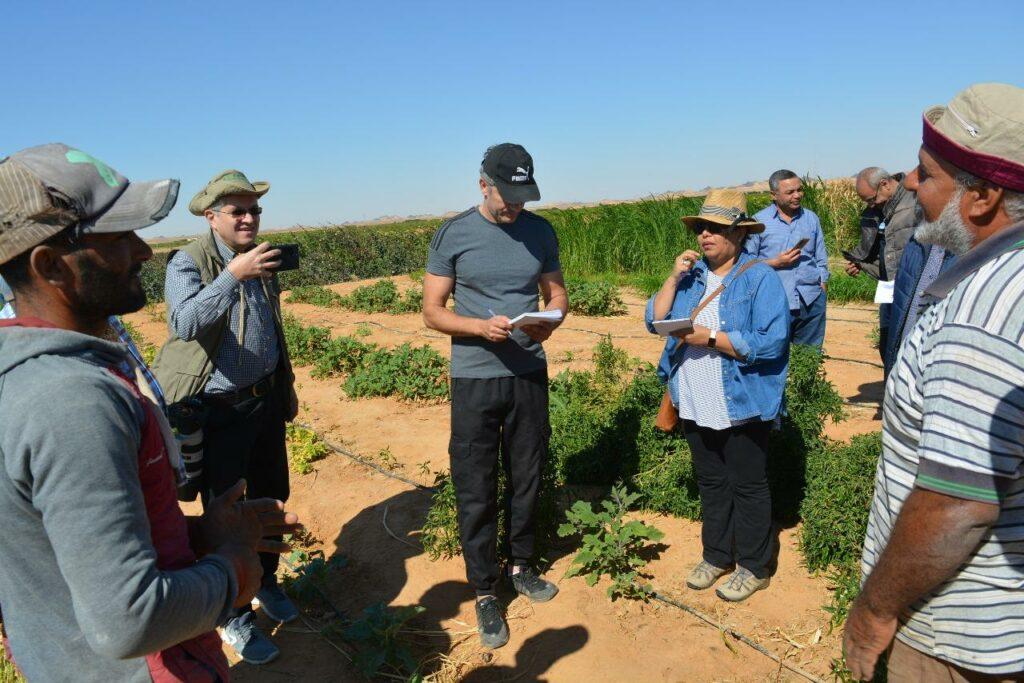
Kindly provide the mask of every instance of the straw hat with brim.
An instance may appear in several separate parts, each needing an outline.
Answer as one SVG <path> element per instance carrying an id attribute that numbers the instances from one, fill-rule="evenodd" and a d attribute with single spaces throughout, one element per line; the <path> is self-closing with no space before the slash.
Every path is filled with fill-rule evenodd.
<path id="1" fill-rule="evenodd" d="M 238 170 L 230 169 L 217 175 L 201 190 L 193 197 L 189 205 L 189 211 L 194 215 L 200 216 L 221 198 L 230 195 L 244 195 L 261 197 L 269 191 L 270 187 L 269 182 L 261 181 L 250 182 L 244 174 Z"/>
<path id="2" fill-rule="evenodd" d="M 144 182 L 132 182 L 101 161 L 84 152 L 58 142 L 21 150 L 0 161 L 0 264 L 5 263 L 71 226 L 76 225 L 82 234 L 114 233 L 132 231 L 150 226 L 166 217 L 177 201 L 179 181 L 172 179 Z"/>
<path id="3" fill-rule="evenodd" d="M 681 221 L 692 229 L 696 225 L 703 222 L 708 222 L 730 227 L 743 227 L 750 233 L 760 233 L 765 229 L 763 224 L 748 216 L 746 196 L 743 192 L 729 189 L 717 189 L 709 191 L 698 215 L 681 217 Z"/>

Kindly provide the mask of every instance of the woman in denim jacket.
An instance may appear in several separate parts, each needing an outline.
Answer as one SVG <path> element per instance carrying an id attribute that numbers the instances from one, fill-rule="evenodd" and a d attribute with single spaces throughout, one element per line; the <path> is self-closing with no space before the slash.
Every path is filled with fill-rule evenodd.
<path id="1" fill-rule="evenodd" d="M 654 333 L 653 321 L 691 317 L 691 312 L 721 286 L 725 288 L 698 313 L 691 329 L 668 336 L 658 369 L 679 414 L 691 452 L 703 509 L 703 560 L 691 571 L 686 584 L 694 589 L 706 589 L 735 567 L 729 580 L 715 591 L 721 599 L 740 602 L 769 584 L 769 566 L 772 555 L 771 504 L 766 468 L 769 431 L 781 411 L 788 365 L 789 313 L 786 295 L 779 277 L 772 268 L 741 252 L 747 234 L 764 230 L 764 226 L 746 216 L 746 196 L 733 190 L 710 191 L 699 215 L 681 219 L 696 234 L 704 257 L 691 250 L 678 256 L 672 273 L 646 306 L 646 325 Z"/>

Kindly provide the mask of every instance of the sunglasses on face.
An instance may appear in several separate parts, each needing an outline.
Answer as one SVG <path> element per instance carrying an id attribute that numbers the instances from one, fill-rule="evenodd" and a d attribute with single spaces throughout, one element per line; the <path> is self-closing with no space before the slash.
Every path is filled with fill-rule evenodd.
<path id="1" fill-rule="evenodd" d="M 730 231 L 739 225 L 742 221 L 749 221 L 750 219 L 745 213 L 741 213 L 733 221 L 730 225 L 724 225 L 707 221 L 697 221 L 691 228 L 692 232 L 697 236 L 706 231 L 710 234 L 715 235 Z"/>
<path id="2" fill-rule="evenodd" d="M 253 207 L 248 209 L 244 208 L 235 208 L 229 211 L 225 210 L 213 210 L 216 212 L 229 215 L 235 218 L 241 218 L 248 214 L 252 215 L 254 217 L 258 217 L 263 211 L 262 207 L 258 206 Z"/>

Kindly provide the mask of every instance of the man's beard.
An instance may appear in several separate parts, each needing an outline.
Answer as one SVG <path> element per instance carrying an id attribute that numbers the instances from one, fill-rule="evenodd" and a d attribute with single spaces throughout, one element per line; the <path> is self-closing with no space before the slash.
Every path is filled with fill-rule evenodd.
<path id="1" fill-rule="evenodd" d="M 964 222 L 959 211 L 959 205 L 965 189 L 958 186 L 935 221 L 925 221 L 919 224 L 915 230 L 914 235 L 915 239 L 924 244 L 932 244 L 940 247 L 953 254 L 958 256 L 970 250 L 973 246 L 974 236 Z"/>
<path id="2" fill-rule="evenodd" d="M 146 296 L 137 279 L 137 275 L 141 269 L 141 264 L 134 265 L 127 277 L 117 275 L 93 262 L 88 256 L 82 255 L 78 258 L 80 278 L 77 307 L 84 316 L 97 319 L 139 311 L 146 304 Z"/>

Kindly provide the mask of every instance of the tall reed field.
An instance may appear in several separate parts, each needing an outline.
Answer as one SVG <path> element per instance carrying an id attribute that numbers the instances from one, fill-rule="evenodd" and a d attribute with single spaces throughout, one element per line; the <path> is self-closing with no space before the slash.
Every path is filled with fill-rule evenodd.
<path id="1" fill-rule="evenodd" d="M 703 197 L 652 197 L 637 201 L 567 209 L 541 209 L 536 212 L 549 220 L 558 234 L 562 267 L 567 276 L 580 280 L 602 280 L 634 286 L 646 294 L 656 290 L 668 273 L 676 256 L 685 249 L 697 249 L 696 239 L 679 220 L 681 216 L 698 214 Z M 306 285 L 326 285 L 348 280 L 408 273 L 424 267 L 430 238 L 442 218 L 363 226 L 332 226 L 266 234 L 271 243 L 293 242 L 300 244 L 301 269 L 281 274 L 281 284 L 286 289 Z M 806 178 L 804 205 L 820 217 L 829 254 L 837 259 L 841 248 L 851 248 L 859 239 L 859 213 L 862 207 L 850 180 L 827 181 Z M 157 253 L 143 268 L 143 284 L 151 301 L 162 301 L 167 252 Z M 830 298 L 837 301 L 870 300 L 867 276 L 861 282 L 842 284 Z M 771 203 L 768 192 L 747 193 L 748 213 L 753 214 Z"/>

